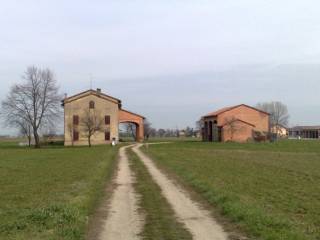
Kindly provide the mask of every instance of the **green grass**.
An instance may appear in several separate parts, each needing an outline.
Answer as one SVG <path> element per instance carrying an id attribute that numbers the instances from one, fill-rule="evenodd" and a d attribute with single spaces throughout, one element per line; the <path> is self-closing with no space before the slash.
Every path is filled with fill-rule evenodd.
<path id="1" fill-rule="evenodd" d="M 197 142 L 201 141 L 201 139 L 200 138 L 190 137 L 151 137 L 147 140 L 144 140 L 144 142 L 148 143 L 165 142 Z"/>
<path id="2" fill-rule="evenodd" d="M 114 169 L 117 149 L 109 146 L 98 146 L 90 149 L 86 147 L 66 148 L 59 146 L 36 149 L 31 149 L 23 147 L 18 147 L 14 144 L 2 142 L 0 146 L 0 239 L 11 240 L 29 239 L 36 240 L 50 240 L 61 239 L 65 240 L 84 239 L 88 217 L 96 206 L 104 185 Z"/>
<path id="3" fill-rule="evenodd" d="M 179 142 L 163 145 L 150 145 L 147 153 L 151 155 L 159 166 L 178 176 L 182 182 L 190 186 L 202 195 L 205 199 L 238 225 L 242 229 L 255 239 L 259 239 L 320 240 L 320 141 L 283 141 L 282 142 L 261 144 L 238 144 L 234 143 L 226 144 Z"/>
<path id="4" fill-rule="evenodd" d="M 142 213 L 145 217 L 145 223 L 143 231 L 141 235 L 144 240 L 173 240 L 192 239 L 191 234 L 184 228 L 183 224 L 179 223 L 175 218 L 174 213 L 166 199 L 160 194 L 161 190 L 159 186 L 154 182 L 151 176 L 145 166 L 133 152 L 132 150 L 129 150 L 130 162 L 131 167 L 135 174 L 136 180 L 135 188 L 137 192 L 141 197 L 139 201 L 140 209 Z"/>

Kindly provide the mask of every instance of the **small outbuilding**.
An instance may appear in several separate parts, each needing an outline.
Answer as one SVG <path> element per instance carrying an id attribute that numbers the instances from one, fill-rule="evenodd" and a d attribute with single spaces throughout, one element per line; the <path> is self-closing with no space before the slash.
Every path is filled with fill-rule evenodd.
<path id="1" fill-rule="evenodd" d="M 320 139 L 320 126 L 296 126 L 289 129 L 289 138 L 294 139 L 294 138 L 299 139 Z"/>
<path id="2" fill-rule="evenodd" d="M 278 124 L 276 125 L 271 127 L 271 133 L 276 134 L 278 138 L 288 138 L 288 128 L 280 124 Z"/>
<path id="3" fill-rule="evenodd" d="M 269 123 L 270 114 L 253 107 L 243 104 L 234 106 L 228 107 L 209 113 L 202 117 L 203 126 L 202 129 L 202 137 L 203 141 L 216 142 L 224 142 L 228 141 L 243 142 L 256 139 L 257 140 L 266 140 L 270 130 Z"/>

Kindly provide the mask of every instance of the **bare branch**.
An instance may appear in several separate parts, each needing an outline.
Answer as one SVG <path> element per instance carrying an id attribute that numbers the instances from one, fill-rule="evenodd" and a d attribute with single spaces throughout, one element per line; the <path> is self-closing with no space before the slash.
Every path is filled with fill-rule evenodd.
<path id="1" fill-rule="evenodd" d="M 31 126 L 35 141 L 35 146 L 40 148 L 39 130 L 48 127 L 53 126 L 59 117 L 61 112 L 60 107 L 60 101 L 63 97 L 58 93 L 59 91 L 56 81 L 52 72 L 48 69 L 43 70 L 33 66 L 28 68 L 23 77 L 24 83 L 13 85 L 7 97 L 7 99 L 2 102 L 2 116 L 7 126 L 14 127 L 18 127 L 15 122 L 20 122 L 25 121 L 30 126 Z"/>
<path id="2" fill-rule="evenodd" d="M 80 120 L 81 126 L 82 124 L 83 131 L 88 140 L 88 144 L 90 148 L 91 146 L 91 139 L 92 137 L 95 133 L 103 130 L 103 120 L 104 120 L 101 116 L 101 114 L 94 109 L 86 109 Z"/>

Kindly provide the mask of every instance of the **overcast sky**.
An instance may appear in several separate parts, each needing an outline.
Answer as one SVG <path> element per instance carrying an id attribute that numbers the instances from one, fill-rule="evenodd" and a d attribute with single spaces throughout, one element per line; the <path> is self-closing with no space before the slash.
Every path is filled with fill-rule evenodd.
<path id="1" fill-rule="evenodd" d="M 276 100 L 284 102 L 288 105 L 291 117 L 290 124 L 320 124 L 320 2 L 316 0 L 202 0 L 163 0 L 157 1 L 143 0 L 93 0 L 89 1 L 73 0 L 41 0 L 11 0 L 1 2 L 0 13 L 0 101 L 4 98 L 12 84 L 19 81 L 27 66 L 33 65 L 50 68 L 54 71 L 62 92 L 71 95 L 90 88 L 90 78 L 94 89 L 99 87 L 106 93 L 122 99 L 124 108 L 144 115 L 152 122 L 154 127 L 170 128 L 192 126 L 201 115 L 221 107 L 242 103 L 254 105 L 258 102 Z M 1 129 L 0 135 L 9 131 Z"/>

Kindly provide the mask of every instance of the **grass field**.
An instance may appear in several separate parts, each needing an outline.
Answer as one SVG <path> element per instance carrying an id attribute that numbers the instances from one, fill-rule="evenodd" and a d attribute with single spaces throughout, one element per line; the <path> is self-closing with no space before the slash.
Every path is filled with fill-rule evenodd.
<path id="1" fill-rule="evenodd" d="M 141 235 L 143 240 L 162 240 L 166 239 L 175 240 L 191 240 L 192 238 L 191 234 L 186 230 L 182 224 L 177 221 L 174 212 L 164 196 L 160 195 L 161 189 L 153 180 L 147 169 L 135 153 L 131 149 L 129 152 L 130 160 L 130 164 L 136 178 L 135 190 L 141 197 L 139 201 L 140 212 L 141 211 L 145 218 L 144 227 Z"/>
<path id="2" fill-rule="evenodd" d="M 150 145 L 145 151 L 154 158 L 157 164 L 195 190 L 223 214 L 236 223 L 244 231 L 254 239 L 275 239 L 294 240 L 301 239 L 320 240 L 320 141 L 284 141 L 283 142 L 260 144 L 226 144 L 216 143 L 178 142 L 162 145 Z"/>
<path id="3" fill-rule="evenodd" d="M 38 149 L 32 149 L 17 147 L 15 142 L 0 142 L 0 149 L 0 239 L 9 240 L 31 239 L 36 240 L 52 240 L 61 239 L 66 240 L 83 239 L 88 216 L 96 205 L 106 181 L 110 177 L 115 164 L 117 149 L 106 146 L 94 147 L 90 149 L 86 147 L 66 148 L 60 146 Z"/>

